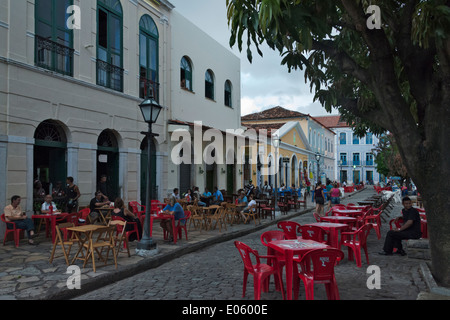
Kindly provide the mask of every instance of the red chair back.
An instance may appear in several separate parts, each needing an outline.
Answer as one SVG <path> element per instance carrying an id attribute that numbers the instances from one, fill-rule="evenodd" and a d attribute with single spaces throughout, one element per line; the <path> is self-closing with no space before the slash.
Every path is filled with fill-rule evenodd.
<path id="1" fill-rule="evenodd" d="M 16 226 L 14 222 L 7 221 L 4 212 L 1 216 L 1 219 L 6 225 L 5 231 L 3 244 L 5 245 L 5 244 L 8 234 L 13 233 L 14 237 L 15 246 L 19 248 L 20 234 L 24 232 L 23 231 L 22 229 L 17 229 Z M 12 225 L 12 229 L 8 229 L 8 225 Z"/>
<path id="2" fill-rule="evenodd" d="M 299 228 L 302 226 L 298 223 L 293 221 L 280 221 L 279 223 L 278 221 L 277 227 L 283 230 L 287 239 L 297 239 L 298 235 L 296 234 L 299 232 Z"/>
<path id="3" fill-rule="evenodd" d="M 361 246 L 365 246 L 366 244 L 367 238 L 373 226 L 371 226 L 373 225 L 369 223 L 367 224 L 366 224 L 361 227 L 356 231 L 359 242 Z"/>
<path id="4" fill-rule="evenodd" d="M 285 235 L 284 231 L 276 230 L 271 230 L 263 233 L 260 238 L 263 245 L 266 246 L 269 242 L 277 240 L 283 240 L 285 239 Z"/>
<path id="5" fill-rule="evenodd" d="M 235 241 L 235 245 L 239 252 L 243 261 L 245 269 L 246 269 L 248 273 L 253 274 L 255 274 L 256 266 L 260 264 L 259 255 L 257 251 L 252 249 L 247 245 L 239 241 Z M 252 261 L 251 254 L 255 255 L 256 261 L 256 265 L 254 265 Z"/>
<path id="6" fill-rule="evenodd" d="M 330 281 L 334 279 L 334 268 L 338 261 L 342 260 L 344 257 L 344 253 L 340 250 L 333 248 L 328 249 L 318 249 L 312 250 L 308 252 L 302 257 L 301 261 L 302 269 L 301 273 L 311 275 L 315 282 L 326 281 Z"/>
<path id="7" fill-rule="evenodd" d="M 318 226 L 306 225 L 300 227 L 302 239 L 306 239 L 313 240 L 319 242 L 326 243 L 325 238 L 326 233 L 324 229 Z"/>

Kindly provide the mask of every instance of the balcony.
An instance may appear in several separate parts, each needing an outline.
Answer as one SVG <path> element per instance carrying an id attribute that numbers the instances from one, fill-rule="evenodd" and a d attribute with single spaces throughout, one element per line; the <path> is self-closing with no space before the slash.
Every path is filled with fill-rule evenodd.
<path id="1" fill-rule="evenodd" d="M 35 62 L 36 66 L 44 68 L 64 75 L 73 76 L 73 71 L 74 49 L 63 45 L 35 34 Z"/>
<path id="2" fill-rule="evenodd" d="M 160 96 L 159 92 L 160 84 L 156 82 L 143 77 L 140 77 L 139 82 L 139 96 L 144 99 L 151 96 L 152 97 L 159 103 L 160 101 Z"/>
<path id="3" fill-rule="evenodd" d="M 124 69 L 99 59 L 96 60 L 97 68 L 97 84 L 111 89 L 117 91 L 123 92 L 123 81 Z"/>

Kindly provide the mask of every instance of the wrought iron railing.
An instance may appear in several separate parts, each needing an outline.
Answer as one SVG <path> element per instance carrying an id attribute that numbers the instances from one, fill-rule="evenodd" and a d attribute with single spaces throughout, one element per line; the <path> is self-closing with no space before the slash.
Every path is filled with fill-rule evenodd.
<path id="1" fill-rule="evenodd" d="M 123 85 L 124 69 L 99 59 L 96 60 L 97 70 L 97 84 L 114 90 L 122 92 L 123 90 Z"/>
<path id="2" fill-rule="evenodd" d="M 74 49 L 63 45 L 35 34 L 35 62 L 37 66 L 60 73 L 66 75 L 73 76 L 73 71 Z"/>
<path id="3" fill-rule="evenodd" d="M 152 80 L 142 77 L 140 77 L 139 82 L 139 92 L 140 98 L 144 99 L 148 97 L 153 97 L 159 104 L 160 100 L 160 96 L 159 92 L 160 84 Z"/>

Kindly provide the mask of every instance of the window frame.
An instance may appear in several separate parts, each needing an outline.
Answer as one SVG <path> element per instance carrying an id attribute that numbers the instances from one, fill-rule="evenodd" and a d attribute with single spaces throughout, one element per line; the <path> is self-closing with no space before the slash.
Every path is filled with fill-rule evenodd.
<path id="1" fill-rule="evenodd" d="M 124 88 L 124 76 L 123 59 L 124 61 L 123 52 L 124 52 L 123 45 L 123 8 L 119 0 L 98 0 L 97 3 L 96 17 L 97 21 L 96 48 L 96 59 L 97 63 L 96 70 L 96 84 L 116 91 L 123 92 Z M 106 27 L 107 47 L 100 45 L 100 9 L 107 14 L 107 23 Z M 113 50 L 111 45 L 113 38 L 116 34 L 111 31 L 112 18 L 119 20 L 119 34 L 120 48 L 119 53 Z M 113 73 L 118 73 L 120 77 L 119 87 L 114 86 L 111 74 Z M 99 80 L 99 73 L 102 68 L 107 70 L 103 70 L 106 74 L 105 84 Z M 113 63 L 111 58 L 115 55 L 119 55 L 120 66 Z M 106 61 L 100 58 L 100 50 L 104 50 L 106 54 Z M 116 1 L 115 4 L 120 6 L 120 12 L 110 5 L 112 1 Z"/>
<path id="2" fill-rule="evenodd" d="M 193 80 L 192 82 L 193 76 L 193 69 L 192 62 L 190 58 L 186 56 L 183 56 L 180 61 L 180 87 L 191 92 L 193 92 Z M 185 69 L 184 66 L 188 66 L 190 70 Z M 183 87 L 182 83 L 184 79 L 184 85 Z M 184 73 L 184 78 L 183 75 L 183 71 Z"/>
<path id="3" fill-rule="evenodd" d="M 211 69 L 207 69 L 205 73 L 205 98 L 212 99 L 210 100 L 215 100 L 215 83 L 214 74 L 212 70 Z M 208 81 L 207 75 L 209 75 L 210 79 L 210 81 Z"/>
<path id="4" fill-rule="evenodd" d="M 34 16 L 35 20 L 35 49 L 34 47 L 35 54 L 34 59 L 35 65 L 64 75 L 73 76 L 74 72 L 74 39 L 73 30 L 67 28 L 67 20 L 69 16 L 67 13 L 67 7 L 64 13 L 65 17 L 64 22 L 64 26 L 59 26 L 57 23 L 57 19 L 56 12 L 58 0 L 49 0 L 50 4 L 50 13 L 51 21 L 49 21 L 43 17 L 40 17 L 37 9 L 42 0 L 35 0 L 35 12 Z M 61 69 L 58 68 L 58 52 L 65 52 L 65 56 L 67 56 L 69 60 L 64 63 L 64 65 L 69 64 L 67 68 Z M 51 55 L 50 61 L 48 63 L 42 62 L 39 58 L 40 54 L 40 50 L 49 50 Z M 51 29 L 51 39 L 40 34 L 41 24 L 45 25 Z M 62 44 L 58 42 L 58 32 L 62 32 L 68 35 L 68 45 Z M 73 0 L 67 0 L 69 6 L 73 5 Z M 42 45 L 43 49 L 39 49 Z"/>
<path id="5" fill-rule="evenodd" d="M 226 80 L 224 86 L 224 102 L 225 106 L 232 108 L 233 108 L 232 97 L 232 84 L 230 80 Z M 227 91 L 227 84 L 229 88 L 229 91 Z M 228 104 L 227 101 L 227 97 L 228 99 Z"/>
<path id="6" fill-rule="evenodd" d="M 159 103 L 159 37 L 159 31 L 155 22 L 151 16 L 145 13 L 140 19 L 139 24 L 139 57 L 138 61 L 139 67 L 139 77 L 140 81 L 139 90 L 139 94 L 140 98 L 146 98 L 148 95 L 145 88 L 141 93 L 141 82 L 143 81 L 145 87 L 149 82 L 151 86 L 153 83 L 153 98 Z M 141 68 L 144 66 L 141 63 L 141 54 L 142 50 L 141 45 L 141 36 L 145 37 L 146 65 L 146 76 L 144 77 L 141 72 Z M 154 71 L 152 68 L 152 57 L 153 51 L 151 47 L 151 42 L 153 41 L 155 45 L 155 51 L 154 53 L 156 56 L 155 60 L 156 68 Z M 156 32 L 154 33 L 143 25 L 148 22 L 152 23 Z M 156 73 L 155 74 L 155 79 L 151 79 L 152 72 Z M 148 77 L 150 74 L 150 78 Z"/>

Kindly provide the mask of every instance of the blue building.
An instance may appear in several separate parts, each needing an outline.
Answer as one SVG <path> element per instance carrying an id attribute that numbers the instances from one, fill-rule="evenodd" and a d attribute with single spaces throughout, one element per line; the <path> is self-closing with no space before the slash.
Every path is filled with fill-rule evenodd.
<path id="1" fill-rule="evenodd" d="M 350 126 L 345 122 L 340 121 L 340 116 L 316 116 L 315 118 L 328 128 L 336 133 L 335 139 L 336 153 L 336 169 L 335 181 L 344 182 L 348 184 L 364 182 L 364 184 L 375 184 L 385 179 L 377 172 L 376 165 L 374 161 L 374 155 L 373 150 L 378 144 L 379 138 L 370 132 L 367 132 L 365 136 L 361 138 L 357 137 Z"/>

